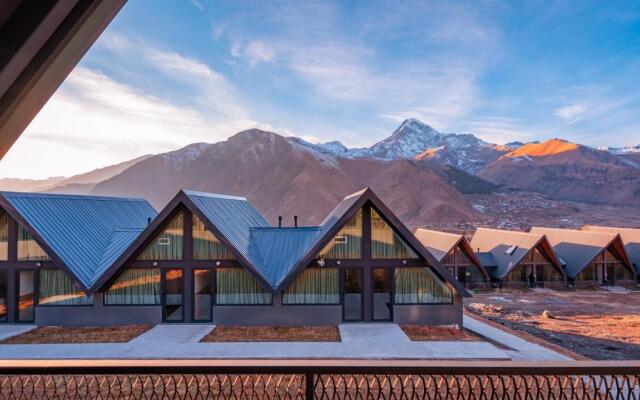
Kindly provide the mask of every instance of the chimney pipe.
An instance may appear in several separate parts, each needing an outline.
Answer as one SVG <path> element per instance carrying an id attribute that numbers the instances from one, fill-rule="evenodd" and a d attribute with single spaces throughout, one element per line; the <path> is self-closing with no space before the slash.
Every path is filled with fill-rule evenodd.
<path id="1" fill-rule="evenodd" d="M 281 228 L 282 226 L 282 218 L 283 218 L 282 216 L 278 216 L 278 227 Z"/>
<path id="2" fill-rule="evenodd" d="M 298 216 L 296 215 L 294 215 L 294 225 L 297 229 L 298 225 Z"/>
<path id="3" fill-rule="evenodd" d="M 151 216 L 150 218 L 149 216 L 147 219 L 147 225 L 151 225 L 150 224 L 152 220 Z"/>

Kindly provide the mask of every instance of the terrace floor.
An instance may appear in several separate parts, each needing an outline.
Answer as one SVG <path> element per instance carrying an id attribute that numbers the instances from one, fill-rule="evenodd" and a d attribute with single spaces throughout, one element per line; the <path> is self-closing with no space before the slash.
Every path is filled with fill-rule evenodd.
<path id="1" fill-rule="evenodd" d="M 453 359 L 466 360 L 481 359 L 508 360 L 519 354 L 518 349 L 504 350 L 487 341 L 411 341 L 397 324 L 387 323 L 378 324 L 339 324 L 341 342 L 241 342 L 203 343 L 199 341 L 213 329 L 215 325 L 158 325 L 127 343 L 75 344 L 0 345 L 0 354 L 3 359 L 184 359 L 268 359 L 272 358 L 309 359 Z M 536 359 L 538 353 L 528 352 L 517 359 Z M 469 327 L 472 331 L 485 324 L 478 322 Z M 554 359 L 546 352 L 544 359 Z M 2 326 L 0 331 L 10 326 Z"/>

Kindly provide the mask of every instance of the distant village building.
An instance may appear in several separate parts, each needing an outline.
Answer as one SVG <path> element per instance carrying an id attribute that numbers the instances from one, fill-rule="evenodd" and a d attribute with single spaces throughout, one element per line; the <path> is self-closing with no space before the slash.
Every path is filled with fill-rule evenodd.
<path id="1" fill-rule="evenodd" d="M 608 285 L 619 284 L 632 284 L 636 281 L 637 277 L 626 251 L 620 235 L 614 232 L 580 230 L 539 227 L 533 227 L 530 232 L 544 235 L 548 238 L 555 252 L 563 265 L 570 284 L 578 286 Z"/>
<path id="2" fill-rule="evenodd" d="M 549 242 L 544 234 L 531 233 L 484 228 L 478 228 L 471 239 L 470 245 L 477 253 L 478 257 L 495 282 L 501 287 L 544 287 L 559 288 L 565 285 L 566 277 L 559 261 L 553 251 Z"/>
<path id="3" fill-rule="evenodd" d="M 467 239 L 464 235 L 425 229 L 417 229 L 414 233 L 417 238 L 442 265 L 461 283 L 467 288 L 485 288 L 490 283 L 491 279 L 478 257 L 472 249 Z"/>

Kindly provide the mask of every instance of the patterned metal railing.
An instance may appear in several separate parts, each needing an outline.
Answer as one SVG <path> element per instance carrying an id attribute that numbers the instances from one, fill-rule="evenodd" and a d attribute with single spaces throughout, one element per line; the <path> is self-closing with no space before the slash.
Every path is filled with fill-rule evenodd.
<path id="1" fill-rule="evenodd" d="M 69 361 L 0 361 L 0 399 L 289 399 L 640 399 L 640 362 L 588 362 L 554 363 L 386 361 L 312 360 L 210 360 L 188 361 L 173 360 L 151 361 L 116 360 Z"/>

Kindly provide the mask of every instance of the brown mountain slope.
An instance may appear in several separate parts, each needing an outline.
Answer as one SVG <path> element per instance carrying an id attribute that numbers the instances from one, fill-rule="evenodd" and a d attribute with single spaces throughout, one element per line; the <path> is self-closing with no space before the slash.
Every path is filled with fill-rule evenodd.
<path id="1" fill-rule="evenodd" d="M 457 219 L 474 215 L 474 211 L 466 199 L 439 176 L 406 160 L 387 161 L 362 159 L 358 160 L 336 158 L 296 144 L 276 134 L 257 130 L 249 130 L 237 134 L 225 141 L 208 145 L 204 144 L 192 145 L 182 149 L 143 160 L 120 174 L 97 185 L 91 193 L 145 197 L 157 208 L 163 207 L 180 188 L 245 196 L 272 222 L 277 221 L 277 215 L 284 215 L 286 224 L 291 224 L 293 215 L 298 215 L 302 224 L 318 224 L 344 195 L 370 185 L 398 214 L 405 222 L 415 225 L 433 221 Z"/>
<path id="2" fill-rule="evenodd" d="M 555 199 L 576 201 L 585 203 L 619 205 L 640 205 L 640 170 L 635 163 L 607 152 L 558 139 L 554 139 L 543 143 L 532 143 L 506 154 L 479 172 L 479 176 L 496 184 L 506 185 L 511 188 L 538 192 L 546 194 Z"/>

